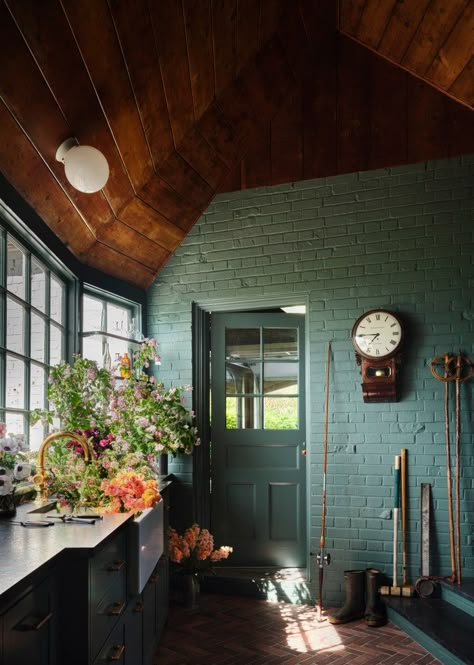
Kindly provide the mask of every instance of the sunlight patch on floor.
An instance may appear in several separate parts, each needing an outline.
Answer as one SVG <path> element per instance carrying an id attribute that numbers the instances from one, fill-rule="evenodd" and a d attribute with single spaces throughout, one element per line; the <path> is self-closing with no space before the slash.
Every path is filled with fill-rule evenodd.
<path id="1" fill-rule="evenodd" d="M 296 613 L 294 608 L 282 605 L 280 609 L 281 617 L 286 626 L 285 631 L 287 634 L 287 643 L 288 647 L 300 653 L 319 652 L 338 652 L 346 649 L 335 627 L 328 622 L 327 618 L 323 611 L 323 621 L 318 622 L 315 608 L 309 606 L 307 610 L 300 610 Z"/>

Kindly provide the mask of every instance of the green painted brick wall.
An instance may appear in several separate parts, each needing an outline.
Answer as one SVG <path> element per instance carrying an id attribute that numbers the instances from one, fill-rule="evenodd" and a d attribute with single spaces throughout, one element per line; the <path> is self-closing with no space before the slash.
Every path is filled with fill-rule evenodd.
<path id="1" fill-rule="evenodd" d="M 327 501 L 327 547 L 333 561 L 324 578 L 328 604 L 342 600 L 342 570 L 375 566 L 391 574 L 393 457 L 404 447 L 409 451 L 409 511 L 408 518 L 409 574 L 413 581 L 420 573 L 420 483 L 432 483 L 435 536 L 432 551 L 432 573 L 447 574 L 450 568 L 445 467 L 443 385 L 431 377 L 430 362 L 435 355 L 460 350 L 474 358 L 474 216 L 473 207 L 474 155 L 457 158 L 218 195 L 148 291 L 148 333 L 161 343 L 162 365 L 158 376 L 167 384 L 191 383 L 191 303 L 215 303 L 233 299 L 265 300 L 269 297 L 308 299 L 310 390 L 309 446 L 310 482 L 308 493 L 312 549 L 318 550 L 320 524 L 326 351 L 329 340 L 333 342 L 333 371 L 331 380 Z M 362 312 L 379 306 L 400 312 L 408 328 L 402 371 L 402 401 L 389 404 L 364 404 L 350 336 L 353 323 Z M 474 576 L 474 492 L 473 381 L 462 389 L 462 476 L 461 491 L 462 552 L 465 575 Z M 180 479 L 182 499 L 190 511 L 180 516 L 183 522 L 191 520 L 191 466 L 189 458 L 172 462 L 171 469 Z"/>

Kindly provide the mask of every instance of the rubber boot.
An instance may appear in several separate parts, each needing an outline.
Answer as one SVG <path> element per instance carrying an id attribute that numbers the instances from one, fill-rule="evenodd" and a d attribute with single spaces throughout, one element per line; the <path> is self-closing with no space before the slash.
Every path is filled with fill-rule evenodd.
<path id="1" fill-rule="evenodd" d="M 371 568 L 366 570 L 366 584 L 367 598 L 365 610 L 365 622 L 367 626 L 374 627 L 382 626 L 387 622 L 385 605 L 380 598 L 378 590 L 379 588 L 379 581 L 381 573 L 379 570 Z"/>
<path id="2" fill-rule="evenodd" d="M 345 602 L 343 607 L 335 613 L 329 616 L 328 619 L 331 624 L 343 624 L 364 617 L 365 601 L 365 579 L 366 575 L 364 570 L 351 570 L 344 571 L 345 587 Z"/>

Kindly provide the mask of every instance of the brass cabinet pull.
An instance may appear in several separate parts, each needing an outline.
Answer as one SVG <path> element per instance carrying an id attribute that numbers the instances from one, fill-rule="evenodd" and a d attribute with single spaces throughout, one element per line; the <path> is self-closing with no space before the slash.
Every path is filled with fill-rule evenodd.
<path id="1" fill-rule="evenodd" d="M 125 645 L 115 645 L 111 648 L 114 649 L 111 651 L 107 657 L 107 661 L 110 662 L 114 661 L 118 661 L 120 660 L 125 649 Z"/>
<path id="2" fill-rule="evenodd" d="M 118 560 L 108 564 L 110 565 L 106 568 L 109 572 L 113 572 L 121 570 L 125 565 L 125 560 Z"/>
<path id="3" fill-rule="evenodd" d="M 106 614 L 109 616 L 120 616 L 123 612 L 126 606 L 126 602 L 117 601 L 112 604 L 110 608 L 107 612 Z"/>
<path id="4" fill-rule="evenodd" d="M 39 618 L 36 616 L 27 617 L 22 623 L 18 625 L 15 629 L 19 631 L 35 631 L 39 630 L 48 623 L 53 616 L 54 612 L 50 612 L 50 613 L 41 618 Z"/>
<path id="5" fill-rule="evenodd" d="M 156 584 L 159 580 L 159 574 L 155 574 L 151 576 L 150 575 L 149 582 L 152 584 Z"/>
<path id="6" fill-rule="evenodd" d="M 132 611 L 134 613 L 143 613 L 144 609 L 144 605 L 143 601 L 138 601 Z"/>

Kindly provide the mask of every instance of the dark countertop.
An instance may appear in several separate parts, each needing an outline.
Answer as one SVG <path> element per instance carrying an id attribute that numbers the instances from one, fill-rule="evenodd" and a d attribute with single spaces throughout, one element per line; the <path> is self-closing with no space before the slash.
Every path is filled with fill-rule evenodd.
<path id="1" fill-rule="evenodd" d="M 0 519 L 0 598 L 14 587 L 67 550 L 82 550 L 85 555 L 90 554 L 119 528 L 132 518 L 131 513 L 124 513 L 105 515 L 93 524 L 64 523 L 58 520 L 53 520 L 54 526 L 46 528 L 35 527 L 29 528 L 13 523 L 11 521 L 40 520 L 45 519 L 45 514 L 30 512 L 38 507 L 32 502 L 17 507 L 16 517 L 9 519 Z M 159 478 L 159 488 L 162 492 L 172 483 L 165 478 Z M 56 514 L 53 511 L 47 514 Z"/>

